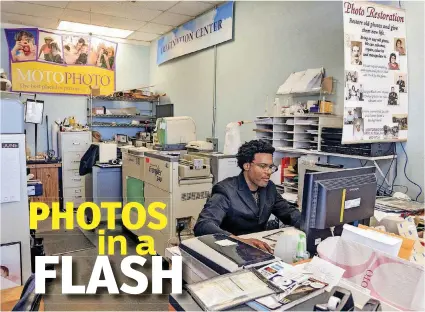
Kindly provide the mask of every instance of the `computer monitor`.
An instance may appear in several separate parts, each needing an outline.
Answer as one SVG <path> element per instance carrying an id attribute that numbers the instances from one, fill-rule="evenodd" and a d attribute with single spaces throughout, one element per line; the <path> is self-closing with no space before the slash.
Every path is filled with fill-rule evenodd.
<path id="1" fill-rule="evenodd" d="M 333 233 L 337 236 L 341 235 L 343 224 L 357 222 L 367 225 L 369 224 L 369 218 L 374 215 L 375 201 L 377 182 L 375 174 L 375 167 L 362 167 L 364 168 L 344 169 L 331 172 L 313 172 L 305 174 L 303 196 L 301 230 L 305 232 L 307 239 L 307 250 L 311 255 L 315 254 L 319 243 L 332 235 L 331 227 L 333 229 Z"/>
<path id="2" fill-rule="evenodd" d="M 164 104 L 160 105 L 157 105 L 156 108 L 156 116 L 157 118 L 168 117 L 173 117 L 174 115 L 174 105 L 172 104 Z"/>

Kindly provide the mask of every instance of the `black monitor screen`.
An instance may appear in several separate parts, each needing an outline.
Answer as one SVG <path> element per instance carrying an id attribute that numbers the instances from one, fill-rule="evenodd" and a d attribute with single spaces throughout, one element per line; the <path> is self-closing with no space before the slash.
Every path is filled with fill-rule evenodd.
<path id="1" fill-rule="evenodd" d="M 156 116 L 157 118 L 168 117 L 173 117 L 174 115 L 174 108 L 173 104 L 162 104 L 164 105 L 160 105 L 156 106 Z"/>

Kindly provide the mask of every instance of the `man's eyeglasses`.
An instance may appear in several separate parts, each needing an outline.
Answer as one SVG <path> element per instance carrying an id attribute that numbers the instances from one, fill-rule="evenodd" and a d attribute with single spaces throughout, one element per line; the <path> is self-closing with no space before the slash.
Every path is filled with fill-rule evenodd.
<path id="1" fill-rule="evenodd" d="M 263 170 L 264 171 L 269 170 L 272 172 L 270 173 L 275 173 L 278 169 L 279 168 L 275 165 L 274 164 L 270 165 L 263 163 L 257 163 L 253 162 L 251 163 L 257 166 Z"/>

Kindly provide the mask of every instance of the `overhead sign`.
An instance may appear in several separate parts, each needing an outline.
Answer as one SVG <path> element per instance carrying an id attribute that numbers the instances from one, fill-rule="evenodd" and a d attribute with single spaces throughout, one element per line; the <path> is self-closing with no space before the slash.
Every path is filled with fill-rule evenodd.
<path id="1" fill-rule="evenodd" d="M 233 39 L 233 20 L 234 4 L 232 0 L 206 13 L 195 19 L 190 21 L 160 38 L 157 43 L 157 63 L 158 65 L 175 58 L 184 55 L 207 48 L 214 45 Z"/>
<path id="2" fill-rule="evenodd" d="M 99 87 L 101 95 L 111 95 L 115 90 L 115 66 L 117 43 L 107 41 L 99 38 L 47 32 L 34 28 L 21 28 L 19 29 L 5 29 L 9 49 L 10 71 L 12 86 L 12 91 L 25 92 L 82 95 L 87 95 L 91 93 L 91 87 Z"/>
<path id="3" fill-rule="evenodd" d="M 388 142 L 407 141 L 408 119 L 408 85 L 406 23 L 405 10 L 373 3 L 353 1 L 343 1 L 344 25 L 344 61 L 345 65 L 344 84 L 344 122 L 342 143 Z"/>

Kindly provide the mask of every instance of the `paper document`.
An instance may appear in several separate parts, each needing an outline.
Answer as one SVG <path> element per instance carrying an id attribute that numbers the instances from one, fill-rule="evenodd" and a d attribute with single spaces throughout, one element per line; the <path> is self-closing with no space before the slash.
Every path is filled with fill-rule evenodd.
<path id="1" fill-rule="evenodd" d="M 333 288 L 332 287 L 337 285 L 341 279 L 345 271 L 345 270 L 339 267 L 334 265 L 331 263 L 320 258 L 315 256 L 310 262 L 305 265 L 304 269 L 307 271 L 312 273 L 314 277 L 320 280 L 329 284 L 325 290 L 329 291 Z"/>
<path id="2" fill-rule="evenodd" d="M 0 154 L 1 166 L 1 186 L 0 184 L 1 203 L 16 202 L 21 201 L 21 166 L 25 166 L 25 163 L 21 165 L 20 160 L 20 148 L 23 148 L 23 140 L 15 135 L 2 135 L 1 150 Z"/>
<path id="3" fill-rule="evenodd" d="M 214 242 L 217 244 L 221 246 L 226 246 L 237 245 L 237 243 L 226 239 L 222 240 L 221 240 Z"/>

